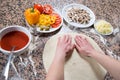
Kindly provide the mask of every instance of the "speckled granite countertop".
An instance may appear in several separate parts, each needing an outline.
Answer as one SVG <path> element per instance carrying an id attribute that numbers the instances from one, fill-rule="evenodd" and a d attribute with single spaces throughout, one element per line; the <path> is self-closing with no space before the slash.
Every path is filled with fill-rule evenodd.
<path id="1" fill-rule="evenodd" d="M 94 12 L 96 16 L 96 20 L 103 19 L 104 19 L 111 23 L 114 28 L 119 27 L 120 27 L 120 6 L 120 0 L 0 0 L 1 5 L 0 6 L 0 29 L 2 29 L 4 27 L 11 25 L 20 25 L 26 27 L 25 21 L 24 18 L 23 13 L 26 8 L 33 7 L 31 6 L 35 3 L 39 3 L 43 4 L 48 3 L 55 7 L 59 10 L 60 10 L 60 12 L 63 7 L 64 6 L 71 3 L 78 3 L 83 4 L 89 7 Z M 45 44 L 48 39 L 55 34 L 63 32 L 77 32 L 80 33 L 85 34 L 93 38 L 103 50 L 105 53 L 109 55 L 108 51 L 107 50 L 111 51 L 112 50 L 114 52 L 115 56 L 112 54 L 113 57 L 117 59 L 116 55 L 119 56 L 120 54 L 120 44 L 116 43 L 115 45 L 109 45 L 107 46 L 102 43 L 102 41 L 100 41 L 100 36 L 89 31 L 92 30 L 92 27 L 88 28 L 84 30 L 78 29 L 74 29 L 74 31 L 73 30 L 74 27 L 68 26 L 70 25 L 63 24 L 63 25 L 62 29 L 50 34 L 39 34 L 39 36 L 36 36 L 36 39 L 37 47 L 33 50 L 31 55 L 29 56 L 27 55 L 28 51 L 18 57 L 15 58 L 12 65 L 10 67 L 9 76 L 9 80 L 45 80 L 46 70 L 45 72 L 44 66 L 42 60 L 42 54 L 44 47 Z M 2 77 L 2 72 L 6 64 L 7 60 L 7 56 L 1 53 L 0 54 L 0 80 L 4 80 L 3 75 Z M 114 37 L 114 35 L 109 35 L 111 36 L 102 36 L 109 41 L 108 42 L 109 44 Z M 105 80 L 109 80 L 111 79 L 107 79 Z M 15 65 L 15 69 L 14 67 Z"/>

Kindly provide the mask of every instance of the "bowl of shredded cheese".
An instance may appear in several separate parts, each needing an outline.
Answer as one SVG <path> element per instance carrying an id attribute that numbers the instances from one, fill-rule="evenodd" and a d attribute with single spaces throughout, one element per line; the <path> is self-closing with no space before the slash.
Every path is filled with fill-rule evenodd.
<path id="1" fill-rule="evenodd" d="M 102 35 L 109 35 L 113 33 L 113 29 L 112 25 L 108 22 L 104 20 L 99 20 L 94 23 L 94 27 L 97 32 Z"/>

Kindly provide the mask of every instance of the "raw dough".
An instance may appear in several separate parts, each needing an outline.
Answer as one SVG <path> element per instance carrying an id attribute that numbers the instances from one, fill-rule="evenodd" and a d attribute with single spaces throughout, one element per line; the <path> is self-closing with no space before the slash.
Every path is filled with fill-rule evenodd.
<path id="1" fill-rule="evenodd" d="M 64 80 L 104 80 L 105 74 L 106 74 L 106 70 L 101 66 L 93 59 L 89 57 L 82 56 L 82 55 L 80 56 L 74 48 L 73 54 L 67 59 L 64 67 Z M 49 39 L 46 44 L 44 49 L 43 56 L 43 60 L 44 66 L 47 72 L 48 72 L 48 70 L 51 64 L 54 57 L 56 48 L 57 42 L 58 37 L 65 35 L 66 34 L 58 34 L 54 36 Z M 89 37 L 85 35 L 81 34 L 73 33 L 68 34 L 71 35 L 73 38 L 73 44 L 74 42 L 74 38 L 76 35 L 80 35 L 85 37 L 88 38 L 89 42 L 92 44 L 95 49 L 101 51 L 100 47 L 98 46 L 96 42 Z"/>

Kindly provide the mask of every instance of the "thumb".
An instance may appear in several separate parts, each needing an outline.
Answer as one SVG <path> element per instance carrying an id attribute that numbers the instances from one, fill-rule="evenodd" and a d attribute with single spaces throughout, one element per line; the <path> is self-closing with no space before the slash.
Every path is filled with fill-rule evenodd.
<path id="1" fill-rule="evenodd" d="M 75 44 L 72 44 L 71 46 L 71 50 L 73 50 L 75 48 Z"/>

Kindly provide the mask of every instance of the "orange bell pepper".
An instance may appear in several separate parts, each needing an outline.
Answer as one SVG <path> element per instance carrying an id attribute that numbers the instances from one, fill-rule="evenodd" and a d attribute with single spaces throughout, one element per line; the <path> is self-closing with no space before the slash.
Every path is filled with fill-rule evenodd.
<path id="1" fill-rule="evenodd" d="M 29 8 L 25 10 L 24 15 L 26 20 L 30 25 L 34 25 L 38 23 L 39 21 L 40 12 L 36 9 L 32 8 Z"/>

